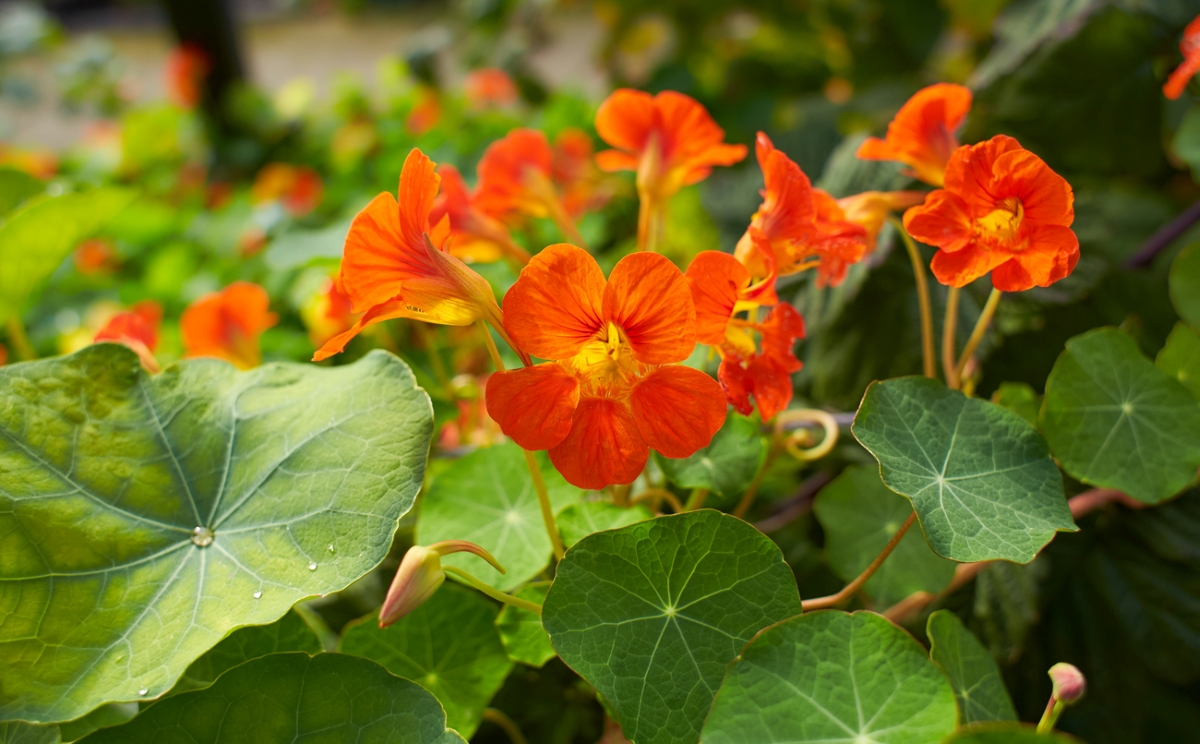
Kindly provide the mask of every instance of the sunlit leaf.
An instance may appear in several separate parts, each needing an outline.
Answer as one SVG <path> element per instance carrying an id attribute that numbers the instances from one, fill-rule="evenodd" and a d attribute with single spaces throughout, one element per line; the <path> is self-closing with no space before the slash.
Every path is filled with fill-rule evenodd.
<path id="1" fill-rule="evenodd" d="M 446 727 L 446 717 L 434 696 L 411 681 L 394 676 L 372 660 L 339 654 L 281 653 L 253 659 L 226 672 L 209 687 L 172 696 L 150 707 L 129 723 L 95 732 L 80 744 L 147 744 L 178 741 L 193 744 L 259 744 L 263 742 L 378 742 L 390 744 L 466 744 L 461 736 Z"/>
<path id="2" fill-rule="evenodd" d="M 927 622 L 927 634 L 930 640 L 930 657 L 946 675 L 952 685 L 959 708 L 961 722 L 965 724 L 990 721 L 1018 721 L 1017 715 L 996 663 L 987 650 L 963 624 L 955 614 L 947 610 L 940 610 L 931 614 Z"/>
<path id="3" fill-rule="evenodd" d="M 0 168 L 0 217 L 5 215 L 28 199 L 44 191 L 46 184 L 38 179 L 22 171 L 6 168 Z"/>
<path id="4" fill-rule="evenodd" d="M 569 548 L 588 535 L 605 530 L 622 527 L 652 518 L 653 514 L 643 504 L 635 504 L 629 507 L 620 507 L 608 502 L 592 501 L 569 505 L 555 517 L 565 544 Z"/>
<path id="5" fill-rule="evenodd" d="M 929 545 L 941 556 L 959 561 L 1002 559 L 1023 563 L 1030 561 L 1057 531 L 1075 530 L 1064 496 L 1062 480 L 1042 436 L 1018 414 L 988 402 L 966 396 L 927 378 L 907 377 L 870 385 L 854 421 L 853 434 L 879 461 L 884 484 L 912 501 Z"/>
<path id="6" fill-rule="evenodd" d="M 1180 384 L 1144 358 L 1131 338 L 1115 328 L 1101 328 L 1070 339 L 1048 378 L 1040 422 L 1052 449 L 1064 470 L 1080 481 L 1094 486 L 1118 489 L 1145 503 L 1155 503 L 1175 495 L 1194 479 L 1200 463 L 1200 403 Z"/>
<path id="7" fill-rule="evenodd" d="M 0 724 L 0 744 L 58 744 L 62 741 L 59 728 L 55 726 L 49 726 L 37 725 L 20 722 L 6 722 Z"/>
<path id="8" fill-rule="evenodd" d="M 528 610 L 507 604 L 501 611 L 495 622 L 504 646 L 511 659 L 535 667 L 541 667 L 556 654 L 548 636 L 542 625 L 541 616 Z M 548 584 L 526 586 L 516 592 L 516 596 L 539 604 L 543 603 L 549 588 Z"/>
<path id="9" fill-rule="evenodd" d="M 784 744 L 858 744 L 868 742 L 887 744 L 926 744 L 937 741 L 955 729 L 957 714 L 951 685 L 910 635 L 881 616 L 866 612 L 817 611 L 775 625 L 757 636 L 743 651 L 726 676 L 703 729 L 704 744 Z"/>
<path id="10" fill-rule="evenodd" d="M 544 605 L 543 622 L 559 655 L 604 697 L 628 738 L 641 744 L 697 742 L 701 726 L 727 666 L 759 629 L 801 612 L 795 580 L 778 547 L 749 524 L 711 509 L 660 518 L 585 537 L 566 553 Z"/>
<path id="11" fill-rule="evenodd" d="M 197 360 L 181 363 L 152 378 L 142 371 L 137 356 L 123 346 L 101 343 L 67 357 L 0 368 L 0 533 L 6 536 L 0 544 L 0 605 L 8 608 L 0 634 L 0 668 L 6 671 L 0 698 L 0 717 L 52 722 L 75 718 L 107 701 L 149 700 L 166 692 L 192 662 L 238 626 L 273 623 L 300 599 L 339 590 L 371 570 L 387 555 L 399 518 L 410 508 L 421 483 L 432 427 L 430 402 L 403 363 L 385 352 L 373 352 L 355 364 L 333 368 L 274 363 L 242 374 L 223 361 Z"/>

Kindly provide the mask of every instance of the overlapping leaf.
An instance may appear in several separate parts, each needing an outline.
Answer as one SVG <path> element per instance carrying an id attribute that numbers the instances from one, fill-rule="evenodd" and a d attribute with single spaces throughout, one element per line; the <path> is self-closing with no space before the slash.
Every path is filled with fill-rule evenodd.
<path id="1" fill-rule="evenodd" d="M 1196 398 L 1200 401 L 1200 336 L 1184 323 L 1177 323 L 1168 338 L 1166 344 L 1155 359 L 1155 366 L 1169 376 L 1180 382 Z"/>
<path id="2" fill-rule="evenodd" d="M 211 685 L 219 675 L 231 668 L 252 659 L 270 654 L 299 651 L 314 654 L 322 650 L 319 638 L 298 612 L 294 610 L 284 615 L 280 620 L 269 625 L 240 627 L 190 665 L 169 694 L 174 694 Z"/>
<path id="3" fill-rule="evenodd" d="M 507 604 L 501 611 L 495 622 L 503 644 L 510 658 L 516 661 L 535 667 L 541 667 L 557 654 L 556 653 L 542 625 L 541 616 L 526 609 Z M 516 596 L 539 604 L 543 603 L 549 588 L 548 584 L 526 586 L 516 592 Z"/>
<path id="4" fill-rule="evenodd" d="M 952 685 L 959 708 L 962 724 L 995 721 L 1018 721 L 1017 715 L 996 663 L 989 653 L 953 613 L 947 610 L 940 610 L 931 614 L 927 622 L 927 634 L 930 640 L 930 657 L 946 675 Z"/>
<path id="5" fill-rule="evenodd" d="M 352 365 L 328 369 L 279 363 L 243 373 L 215 359 L 184 362 L 150 378 L 124 346 L 101 344 L 64 358 L 0 368 L 0 547 L 0 605 L 6 608 L 0 635 L 0 717 L 53 722 L 75 718 L 108 701 L 150 699 L 169 690 L 189 664 L 240 625 L 273 623 L 299 599 L 341 589 L 375 567 L 386 555 L 399 519 L 411 506 L 421 482 L 432 427 L 430 402 L 402 361 L 378 351 Z"/>
<path id="6" fill-rule="evenodd" d="M 1171 299 L 1180 317 L 1194 328 L 1200 329 L 1200 242 L 1186 247 L 1173 260 L 1169 273 L 1169 290 Z"/>
<path id="7" fill-rule="evenodd" d="M 670 481 L 684 488 L 707 488 L 717 498 L 731 499 L 744 491 L 761 465 L 766 454 L 766 445 L 755 420 L 731 413 L 708 445 L 687 458 L 677 459 L 659 457 L 658 461 L 664 473 Z"/>
<path id="8" fill-rule="evenodd" d="M 1079 740 L 1069 735 L 1058 732 L 1039 734 L 1034 726 L 1027 724 L 998 724 L 987 724 L 967 726 L 943 740 L 942 744 L 1081 744 Z"/>
<path id="9" fill-rule="evenodd" d="M 620 507 L 608 502 L 584 502 L 567 506 L 556 518 L 565 546 L 570 547 L 585 537 L 596 532 L 622 527 L 652 518 L 652 513 L 644 505 L 636 504 L 629 507 Z"/>

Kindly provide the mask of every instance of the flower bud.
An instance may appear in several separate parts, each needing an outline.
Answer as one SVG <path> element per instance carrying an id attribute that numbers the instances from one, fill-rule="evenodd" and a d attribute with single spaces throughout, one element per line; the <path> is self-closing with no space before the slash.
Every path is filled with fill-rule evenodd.
<path id="1" fill-rule="evenodd" d="M 406 552 L 380 609 L 380 627 L 384 628 L 409 614 L 432 596 L 446 579 L 440 557 L 457 552 L 469 552 L 482 558 L 503 574 L 506 570 L 486 550 L 470 542 L 457 540 L 439 542 L 428 546 L 414 546 Z"/>
<path id="2" fill-rule="evenodd" d="M 1054 699 L 1068 705 L 1072 704 L 1083 698 L 1086 692 L 1086 679 L 1078 668 L 1068 663 L 1057 663 L 1049 669 L 1048 673 L 1052 681 Z"/>

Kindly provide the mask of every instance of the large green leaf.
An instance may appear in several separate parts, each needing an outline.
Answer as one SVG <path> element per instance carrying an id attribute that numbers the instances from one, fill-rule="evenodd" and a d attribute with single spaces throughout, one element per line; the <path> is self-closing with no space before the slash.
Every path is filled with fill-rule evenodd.
<path id="1" fill-rule="evenodd" d="M 21 311 L 25 304 L 80 241 L 88 237 L 133 201 L 136 192 L 114 188 L 101 188 L 89 192 L 75 193 L 33 201 L 11 215 L 0 228 L 0 322 Z"/>
<path id="2" fill-rule="evenodd" d="M 1002 559 L 1023 563 L 1030 561 L 1057 531 L 1076 530 L 1065 500 L 1061 478 L 1042 436 L 1018 414 L 989 402 L 967 397 L 931 379 L 907 376 L 870 385 L 854 420 L 853 434 L 879 460 L 882 478 L 887 487 L 911 499 L 929 545 L 941 556 L 963 562 Z"/>
<path id="3" fill-rule="evenodd" d="M 62 740 L 58 726 L 46 726 L 30 724 L 19 722 L 0 723 L 0 744 L 59 744 Z"/>
<path id="4" fill-rule="evenodd" d="M 339 650 L 344 653 L 371 658 L 393 673 L 414 681 L 434 694 L 446 710 L 448 724 L 468 738 L 473 735 L 481 720 L 484 709 L 503 683 L 513 664 L 506 653 L 495 624 L 499 610 L 496 604 L 476 592 L 448 582 L 414 611 L 386 629 L 379 628 L 377 615 L 368 616 L 346 629 Z"/>
<path id="5" fill-rule="evenodd" d="M 944 739 L 942 744 L 1081 744 L 1077 738 L 1058 732 L 1039 734 L 1034 726 L 1028 724 L 1006 723 L 992 723 L 967 726 Z"/>
<path id="6" fill-rule="evenodd" d="M 1118 489 L 1145 503 L 1156 503 L 1176 494 L 1195 478 L 1200 462 L 1200 405 L 1178 381 L 1171 378 L 1142 356 L 1131 337 L 1114 328 L 1100 328 L 1070 339 L 1048 378 L 1041 416 L 1042 428 L 1063 469 L 1078 480 L 1093 486 Z"/>
<path id="7" fill-rule="evenodd" d="M 315 654 L 322 650 L 320 639 L 299 613 L 293 610 L 274 623 L 262 626 L 250 626 L 237 629 L 189 666 L 169 695 L 209 686 L 221 674 L 231 668 L 252 659 L 275 653 L 299 651 Z"/>
<path id="8" fill-rule="evenodd" d="M 927 622 L 927 632 L 930 642 L 930 657 L 946 675 L 952 685 L 959 708 L 961 721 L 965 724 L 992 721 L 1018 721 L 1017 715 L 996 663 L 990 654 L 953 612 L 940 610 L 931 614 Z"/>
<path id="9" fill-rule="evenodd" d="M 565 545 L 570 547 L 585 537 L 596 532 L 625 526 L 652 518 L 653 515 L 645 505 L 635 504 L 629 507 L 620 507 L 608 502 L 584 502 L 567 506 L 556 518 Z"/>
<path id="10" fill-rule="evenodd" d="M 659 518 L 585 537 L 567 552 L 544 604 L 543 623 L 562 659 L 601 693 L 627 737 L 639 744 L 697 741 L 704 718 L 726 668 L 747 641 L 763 627 L 801 612 L 794 578 L 777 546 L 747 523 L 710 509 Z"/>
<path id="11" fill-rule="evenodd" d="M 101 343 L 64 358 L 0 367 L 0 665 L 0 717 L 52 722 L 74 718 L 105 702 L 153 698 L 167 691 L 190 664 L 237 626 L 273 623 L 300 599 L 339 590 L 371 570 L 386 556 L 400 517 L 411 507 L 422 478 L 432 427 L 430 402 L 403 363 L 386 352 L 374 352 L 354 364 L 335 368 L 275 363 L 242 374 L 220 360 L 195 360 L 177 364 L 154 378 L 144 373 L 135 354 L 123 346 Z"/>
<path id="12" fill-rule="evenodd" d="M 991 401 L 994 403 L 1017 413 L 1032 425 L 1036 427 L 1041 402 L 1040 397 L 1032 387 L 1025 383 L 1003 382 L 992 395 Z"/>
<path id="13" fill-rule="evenodd" d="M 524 583 L 547 568 L 552 552 L 539 503 L 522 449 L 513 442 L 482 449 L 463 457 L 433 479 L 422 501 L 416 536 L 420 544 L 459 539 L 473 542 L 491 553 L 508 571 L 502 575 L 480 558 L 467 553 L 450 554 L 442 559 L 444 564 L 464 569 L 505 592 Z M 542 454 L 537 458 L 552 504 L 556 511 L 581 496 L 581 490 L 567 483 Z"/>
<path id="14" fill-rule="evenodd" d="M 507 604 L 501 611 L 495 622 L 496 626 L 509 657 L 516 661 L 539 668 L 556 655 L 548 635 L 543 628 L 540 615 L 526 609 Z M 516 596 L 539 604 L 543 603 L 549 588 L 548 584 L 525 586 L 517 592 Z"/>
<path id="15" fill-rule="evenodd" d="M 875 467 L 852 465 L 820 491 L 813 508 L 825 532 L 825 544 L 830 566 L 839 577 L 846 581 L 851 581 L 870 565 L 913 511 L 911 502 L 884 486 Z M 918 591 L 938 592 L 952 580 L 956 564 L 940 557 L 932 551 L 917 530 L 910 530 L 865 586 L 866 591 L 884 605 L 895 603 Z"/>
<path id="16" fill-rule="evenodd" d="M 1200 400 L 1200 336 L 1183 322 L 1177 323 L 1169 336 L 1165 345 L 1156 358 L 1155 366 L 1185 386 L 1194 397 Z"/>
<path id="17" fill-rule="evenodd" d="M 5 215 L 28 199 L 44 191 L 46 184 L 38 179 L 22 171 L 9 168 L 0 168 L 0 217 Z"/>
<path id="18" fill-rule="evenodd" d="M 264 742 L 301 742 L 317 744 L 339 744 L 343 742 L 375 742 L 391 744 L 466 744 L 461 736 L 446 727 L 446 718 L 436 699 L 415 683 L 395 676 L 371 660 L 338 654 L 283 653 L 259 657 L 227 671 L 209 687 L 173 696 L 154 705 L 127 724 L 98 731 L 81 740 L 81 744 L 159 744 L 163 742 L 186 742 L 190 744 L 260 744 Z"/>
<path id="19" fill-rule="evenodd" d="M 819 611 L 805 614 L 772 627 L 757 636 L 729 669 L 703 729 L 704 744 L 776 743 L 851 744 L 930 744 L 954 730 L 957 716 L 954 695 L 949 682 L 929 659 L 921 646 L 908 634 L 880 615 L 864 612 Z"/>
<path id="20" fill-rule="evenodd" d="M 757 422 L 749 418 L 731 413 L 708 445 L 687 458 L 677 459 L 658 457 L 659 464 L 668 479 L 679 486 L 686 488 L 707 488 L 714 495 L 728 500 L 744 491 L 751 481 L 765 458 L 766 446 Z"/>
<path id="21" fill-rule="evenodd" d="M 1186 247 L 1174 258 L 1169 273 L 1169 290 L 1171 299 L 1180 317 L 1196 329 L 1200 329 L 1200 242 Z"/>

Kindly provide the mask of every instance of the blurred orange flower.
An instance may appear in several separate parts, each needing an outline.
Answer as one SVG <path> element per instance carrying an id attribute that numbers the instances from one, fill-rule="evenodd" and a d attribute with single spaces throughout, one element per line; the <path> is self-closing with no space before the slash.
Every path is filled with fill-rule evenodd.
<path id="1" fill-rule="evenodd" d="M 700 371 L 678 364 L 690 355 L 695 345 L 695 313 L 687 281 L 669 259 L 653 253 L 635 253 L 619 261 L 606 282 L 598 264 L 585 250 L 564 243 L 547 247 L 531 260 L 505 298 L 509 330 L 518 348 L 550 362 L 491 375 L 486 392 L 487 409 L 505 434 L 527 450 L 548 449 L 551 461 L 569 482 L 581 488 L 598 489 L 611 484 L 632 482 L 643 470 L 651 448 L 670 458 L 686 457 L 708 444 L 725 419 L 726 409 L 718 383 Z"/>
<path id="2" fill-rule="evenodd" d="M 517 87 L 511 77 L 500 68 L 483 68 L 469 72 L 463 85 L 468 104 L 472 108 L 477 110 L 492 107 L 506 107 L 515 103 L 519 95 Z"/>
<path id="3" fill-rule="evenodd" d="M 52 152 L 39 150 L 28 150 L 15 148 L 0 142 L 0 167 L 12 168 L 26 173 L 38 179 L 45 180 L 54 176 L 58 168 L 58 159 Z"/>
<path id="4" fill-rule="evenodd" d="M 593 139 L 585 132 L 576 128 L 566 128 L 556 137 L 553 145 L 552 180 L 561 190 L 563 207 L 571 217 L 577 218 L 585 213 L 602 207 L 611 194 L 602 188 L 599 174 L 593 159 Z"/>
<path id="5" fill-rule="evenodd" d="M 889 214 L 893 212 L 903 211 L 909 207 L 922 203 L 927 196 L 926 192 L 914 191 L 894 191 L 888 192 L 868 191 L 851 196 L 837 199 L 837 205 L 842 210 L 845 220 L 862 226 L 866 231 L 866 254 L 870 255 L 876 249 L 879 234 Z"/>
<path id="6" fill-rule="evenodd" d="M 118 262 L 118 257 L 112 241 L 101 238 L 93 238 L 81 242 L 74 252 L 73 260 L 78 272 L 87 275 L 110 273 L 116 269 Z"/>
<path id="7" fill-rule="evenodd" d="M 114 342 L 126 345 L 137 354 L 143 367 L 151 373 L 159 372 L 160 368 L 154 355 L 158 342 L 158 331 L 162 316 L 161 307 L 154 301 L 145 301 L 135 305 L 128 311 L 116 313 L 94 337 L 94 342 Z"/>
<path id="8" fill-rule="evenodd" d="M 282 163 L 270 163 L 259 170 L 251 189 L 251 200 L 257 204 L 275 201 L 279 201 L 293 217 L 301 217 L 308 214 L 319 205 L 323 196 L 323 183 L 318 173 L 310 167 L 293 165 Z"/>
<path id="9" fill-rule="evenodd" d="M 204 80 L 211 68 L 208 58 L 200 48 L 190 44 L 183 44 L 172 49 L 167 58 L 165 67 L 167 92 L 170 101 L 183 108 L 194 108 L 201 99 Z"/>
<path id="10" fill-rule="evenodd" d="M 416 102 L 406 121 L 406 126 L 410 133 L 418 136 L 426 133 L 438 124 L 441 118 L 441 105 L 439 95 L 435 88 L 428 86 L 421 86 L 416 95 Z"/>
<path id="11" fill-rule="evenodd" d="M 538 130 L 518 128 L 512 130 L 503 138 L 490 144 L 477 166 L 478 184 L 473 201 L 480 210 L 500 220 L 510 219 L 515 215 L 552 219 L 567 238 L 578 244 L 583 242 L 564 206 L 552 179 L 554 154 L 544 133 Z"/>
<path id="12" fill-rule="evenodd" d="M 861 159 L 895 161 L 909 165 L 912 175 L 934 186 L 941 186 L 948 161 L 958 145 L 956 132 L 970 110 L 972 99 L 971 91 L 964 86 L 948 83 L 938 83 L 918 91 L 901 107 L 890 124 L 885 139 L 870 137 L 859 148 L 857 155 Z"/>
<path id="13" fill-rule="evenodd" d="M 433 226 L 448 216 L 452 236 L 448 248 L 451 254 L 467 262 L 493 262 L 506 255 L 524 264 L 529 260 L 529 253 L 514 241 L 505 225 L 477 207 L 457 168 L 447 163 L 437 167 L 441 178 L 441 189 L 433 205 L 428 221 Z"/>
<path id="14" fill-rule="evenodd" d="M 1191 79 L 1200 71 L 1200 15 L 1185 27 L 1180 43 L 1180 49 L 1184 57 L 1183 62 L 1172 72 L 1163 88 L 1164 95 L 1171 100 L 1178 99 L 1183 93 Z"/>
<path id="15" fill-rule="evenodd" d="M 940 283 L 960 288 L 991 271 L 994 288 L 1008 292 L 1022 291 L 1035 286 L 1048 286 L 1070 274 L 1079 259 L 1079 241 L 1070 227 L 1074 218 L 1072 189 L 1065 180 L 1012 138 L 1000 134 L 985 142 L 958 148 L 946 169 L 945 188 L 932 192 L 923 205 L 910 208 L 904 216 L 904 227 L 915 239 L 940 248 L 932 262 L 932 270 Z"/>
<path id="16" fill-rule="evenodd" d="M 308 335 L 315 348 L 320 348 L 331 338 L 350 329 L 357 319 L 349 299 L 340 292 L 334 279 L 330 278 L 326 280 L 321 289 L 313 294 L 301 309 L 301 316 L 308 331 Z"/>
<path id="17" fill-rule="evenodd" d="M 8 352 L 7 348 L 4 344 L 0 344 L 0 367 L 7 363 L 8 356 Z"/>
<path id="18" fill-rule="evenodd" d="M 186 357 L 214 357 L 226 360 L 243 370 L 257 366 L 261 361 L 259 338 L 263 331 L 275 325 L 278 316 L 269 311 L 269 298 L 265 289 L 256 284 L 238 280 L 218 292 L 210 293 L 196 300 L 184 312 L 181 318 L 181 334 Z"/>
<path id="19" fill-rule="evenodd" d="M 345 245 L 337 289 L 350 299 L 354 313 L 364 313 L 352 327 L 327 341 L 313 356 L 315 362 L 341 352 L 348 341 L 368 326 L 392 318 L 404 317 L 446 325 L 467 325 L 483 319 L 505 335 L 503 316 L 488 282 L 445 249 L 450 233 L 450 220 L 446 215 L 433 227 L 427 225 L 440 182 L 433 162 L 416 147 L 408 155 L 401 174 L 397 198 L 386 192 L 379 195 L 354 218 Z"/>

